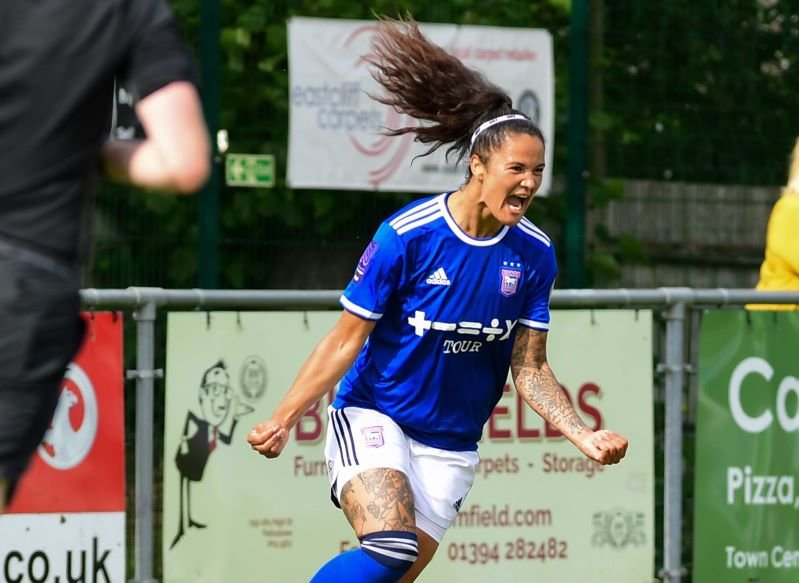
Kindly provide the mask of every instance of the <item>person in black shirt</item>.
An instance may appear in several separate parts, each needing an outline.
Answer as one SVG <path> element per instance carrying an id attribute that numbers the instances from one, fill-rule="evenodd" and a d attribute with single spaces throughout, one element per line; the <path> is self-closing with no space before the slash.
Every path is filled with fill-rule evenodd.
<path id="1" fill-rule="evenodd" d="M 195 81 L 194 64 L 180 37 L 172 12 L 164 0 L 1 0 L 0 5 L 0 211 L 0 391 L 0 512 L 49 425 L 57 402 L 61 379 L 84 334 L 80 317 L 79 270 L 88 245 L 92 186 L 100 164 L 110 177 L 146 188 L 181 193 L 193 193 L 204 184 L 210 169 L 210 145 Z M 136 114 L 147 137 L 140 140 L 108 140 L 115 81 L 122 79 L 133 94 Z"/>

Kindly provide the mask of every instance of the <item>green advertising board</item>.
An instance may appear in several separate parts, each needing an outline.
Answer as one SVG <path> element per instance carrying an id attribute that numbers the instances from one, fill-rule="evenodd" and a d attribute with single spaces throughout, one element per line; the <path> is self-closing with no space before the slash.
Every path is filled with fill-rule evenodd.
<path id="1" fill-rule="evenodd" d="M 799 442 L 799 313 L 720 310 L 704 313 L 700 337 L 698 406 L 697 411 L 694 555 L 693 583 L 786 583 L 799 581 L 799 467 L 797 453 Z"/>

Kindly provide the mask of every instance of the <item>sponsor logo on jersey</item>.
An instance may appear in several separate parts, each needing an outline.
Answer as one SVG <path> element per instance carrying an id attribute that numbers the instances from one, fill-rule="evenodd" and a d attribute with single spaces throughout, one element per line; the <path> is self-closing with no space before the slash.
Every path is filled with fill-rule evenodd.
<path id="1" fill-rule="evenodd" d="M 431 285 L 435 285 L 450 286 L 451 282 L 448 277 L 443 268 L 439 268 L 434 272 L 426 279 L 426 283 Z"/>
<path id="2" fill-rule="evenodd" d="M 415 330 L 416 335 L 423 336 L 426 331 L 433 330 L 444 332 L 453 332 L 469 336 L 485 334 L 488 342 L 496 340 L 504 341 L 508 339 L 511 332 L 517 323 L 517 320 L 507 320 L 501 321 L 497 318 L 493 318 L 488 326 L 478 322 L 465 321 L 457 322 L 442 322 L 427 319 L 427 315 L 425 311 L 416 310 L 413 316 L 408 317 L 407 321 Z"/>

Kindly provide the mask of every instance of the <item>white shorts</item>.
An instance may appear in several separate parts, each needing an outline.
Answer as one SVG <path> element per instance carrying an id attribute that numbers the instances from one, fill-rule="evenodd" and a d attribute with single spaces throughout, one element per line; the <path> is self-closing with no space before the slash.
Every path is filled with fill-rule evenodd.
<path id="1" fill-rule="evenodd" d="M 460 508 L 473 483 L 479 457 L 477 451 L 448 451 L 424 445 L 406 436 L 397 424 L 387 416 L 374 410 L 352 407 L 334 409 L 331 405 L 328 409 L 328 422 L 325 455 L 333 500 L 337 505 L 344 485 L 359 473 L 373 468 L 391 468 L 403 472 L 409 479 L 416 511 L 416 526 L 440 543 Z"/>

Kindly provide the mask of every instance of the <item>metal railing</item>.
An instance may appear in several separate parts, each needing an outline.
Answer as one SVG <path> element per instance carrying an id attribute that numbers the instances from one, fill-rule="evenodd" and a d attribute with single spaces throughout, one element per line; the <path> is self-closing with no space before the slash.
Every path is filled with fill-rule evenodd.
<path id="1" fill-rule="evenodd" d="M 86 289 L 81 291 L 83 307 L 93 309 L 130 309 L 136 322 L 136 370 L 128 371 L 127 377 L 136 381 L 135 518 L 134 583 L 153 583 L 153 484 L 154 378 L 161 378 L 163 371 L 155 370 L 155 325 L 158 309 L 242 310 L 329 309 L 337 308 L 340 291 L 330 290 L 209 290 L 197 289 L 175 290 L 146 287 L 134 287 L 123 290 Z M 749 304 L 799 304 L 799 292 L 765 292 L 743 289 L 658 288 L 654 289 L 576 290 L 554 290 L 550 306 L 557 309 L 626 307 L 661 309 L 665 320 L 665 346 L 663 359 L 658 368 L 665 373 L 665 455 L 664 478 L 663 565 L 659 575 L 666 583 L 679 583 L 685 571 L 681 562 L 683 511 L 682 479 L 683 415 L 685 375 L 690 363 L 685 361 L 686 315 L 691 307 L 734 307 Z"/>

